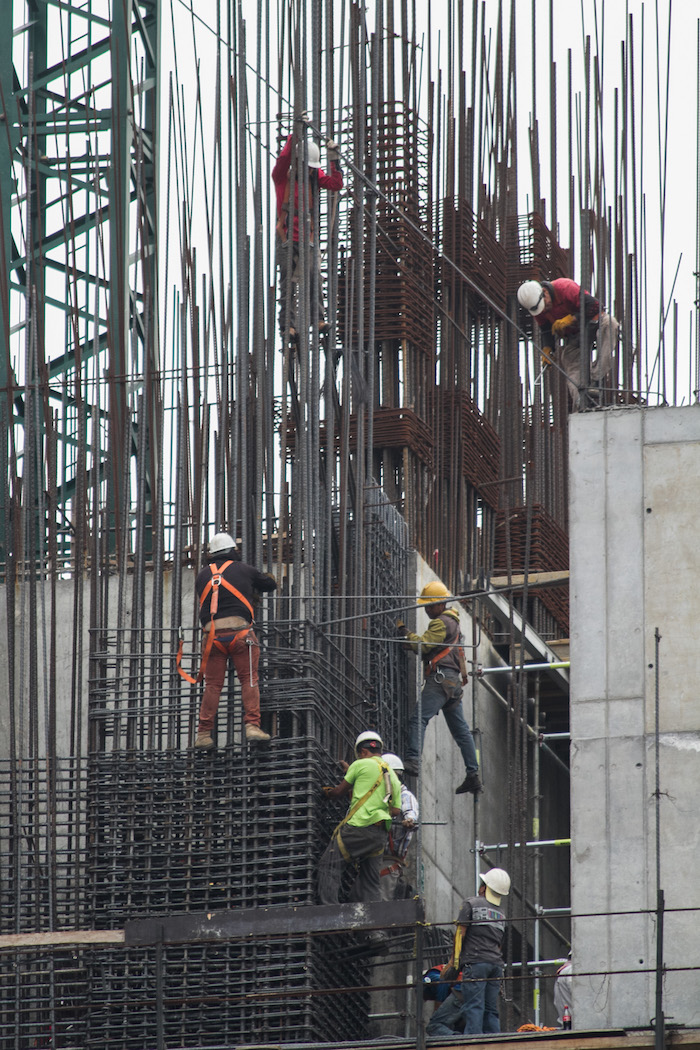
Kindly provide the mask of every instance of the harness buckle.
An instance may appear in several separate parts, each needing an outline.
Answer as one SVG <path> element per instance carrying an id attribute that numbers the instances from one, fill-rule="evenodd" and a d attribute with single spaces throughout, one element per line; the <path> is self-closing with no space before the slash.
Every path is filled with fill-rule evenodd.
<path id="1" fill-rule="evenodd" d="M 439 683 L 443 681 L 445 677 L 444 673 L 438 665 L 433 672 L 436 682 Z"/>

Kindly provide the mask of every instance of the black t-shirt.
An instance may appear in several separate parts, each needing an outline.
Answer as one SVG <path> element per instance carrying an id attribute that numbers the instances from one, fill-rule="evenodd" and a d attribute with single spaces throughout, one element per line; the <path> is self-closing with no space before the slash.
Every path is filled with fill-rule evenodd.
<path id="1" fill-rule="evenodd" d="M 483 896 L 475 896 L 464 901 L 457 920 L 458 924 L 467 927 L 462 946 L 460 961 L 461 966 L 478 961 L 503 963 L 502 946 L 505 930 L 505 913 L 501 908 L 492 904 Z"/>
<path id="2" fill-rule="evenodd" d="M 252 606 L 255 591 L 266 592 L 276 589 L 276 583 L 273 578 L 260 572 L 252 566 L 240 561 L 232 561 L 224 571 L 223 578 L 239 591 Z M 218 607 L 214 619 L 238 615 L 250 623 L 252 619 L 250 609 L 225 587 L 222 582 L 218 589 Z M 199 573 L 196 579 L 196 592 L 200 598 L 207 584 L 212 578 L 212 565 L 206 565 Z M 200 622 L 204 625 L 211 621 L 210 606 L 212 590 L 210 589 L 204 602 L 200 607 Z M 225 558 L 215 564 L 219 570 L 225 562 Z"/>

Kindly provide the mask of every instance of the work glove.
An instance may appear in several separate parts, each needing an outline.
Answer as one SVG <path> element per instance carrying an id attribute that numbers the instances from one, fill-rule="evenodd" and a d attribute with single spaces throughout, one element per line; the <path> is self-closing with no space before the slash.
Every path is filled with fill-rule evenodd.
<path id="1" fill-rule="evenodd" d="M 332 790 L 332 786 L 323 786 L 322 789 L 321 789 L 325 798 L 331 798 L 330 793 Z"/>
<path id="2" fill-rule="evenodd" d="M 543 369 L 550 365 L 554 364 L 552 356 L 553 351 L 551 347 L 543 347 L 541 354 L 541 361 Z"/>
<path id="3" fill-rule="evenodd" d="M 456 981 L 459 972 L 452 959 L 443 967 L 440 977 L 440 982 Z"/>
<path id="4" fill-rule="evenodd" d="M 329 161 L 335 161 L 339 160 L 340 156 L 337 144 L 331 139 L 329 139 L 326 144 L 327 154 Z"/>
<path id="5" fill-rule="evenodd" d="M 574 315 L 569 314 L 553 322 L 552 327 L 552 332 L 555 337 L 563 337 L 566 333 L 576 322 Z"/>
<path id="6" fill-rule="evenodd" d="M 406 637 L 408 630 L 404 622 L 400 619 L 396 621 L 396 632 L 399 637 Z"/>
<path id="7" fill-rule="evenodd" d="M 303 111 L 300 116 L 300 119 L 303 124 L 308 127 L 311 125 L 311 119 L 307 111 Z"/>

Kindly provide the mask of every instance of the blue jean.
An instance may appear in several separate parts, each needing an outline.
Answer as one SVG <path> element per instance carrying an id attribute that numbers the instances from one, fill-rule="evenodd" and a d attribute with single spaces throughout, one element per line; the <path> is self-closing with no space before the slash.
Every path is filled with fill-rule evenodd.
<path id="1" fill-rule="evenodd" d="M 457 673 L 434 672 L 426 678 L 421 695 L 421 720 L 418 716 L 418 704 L 415 708 L 409 722 L 406 758 L 416 762 L 422 752 L 425 732 L 429 722 L 441 709 L 451 734 L 460 749 L 465 765 L 467 773 L 477 773 L 478 763 L 472 734 L 464 716 L 461 699 L 462 695 L 461 676 Z"/>
<path id="2" fill-rule="evenodd" d="M 499 963 L 477 961 L 463 966 L 462 975 L 463 981 L 462 986 L 464 1030 L 464 1035 L 495 1033 L 500 1032 L 498 1001 L 503 968 Z"/>
<path id="3" fill-rule="evenodd" d="M 426 1028 L 426 1035 L 431 1036 L 445 1035 L 450 1036 L 462 1033 L 462 1007 L 463 1003 L 461 991 L 455 988 L 433 1014 Z"/>

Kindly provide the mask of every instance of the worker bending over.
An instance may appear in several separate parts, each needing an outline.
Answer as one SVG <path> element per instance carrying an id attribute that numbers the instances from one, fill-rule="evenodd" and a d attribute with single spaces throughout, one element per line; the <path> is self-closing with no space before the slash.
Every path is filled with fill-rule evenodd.
<path id="1" fill-rule="evenodd" d="M 272 170 L 272 178 L 275 185 L 277 214 L 276 235 L 276 251 L 279 270 L 279 323 L 283 341 L 296 338 L 298 330 L 296 297 L 302 277 L 300 262 L 300 237 L 305 238 L 308 229 L 309 268 L 308 272 L 309 322 L 318 321 L 320 332 L 330 328 L 325 319 L 319 251 L 314 251 L 315 241 L 314 219 L 315 201 L 320 189 L 339 191 L 343 185 L 343 177 L 336 144 L 329 140 L 327 144 L 329 172 L 325 173 L 321 167 L 319 146 L 311 140 L 306 146 L 306 156 L 308 168 L 308 181 L 295 179 L 292 168 L 294 137 L 290 135 Z M 304 142 L 296 140 L 301 151 Z M 290 237 L 290 213 L 293 217 Z"/>
<path id="2" fill-rule="evenodd" d="M 381 757 L 394 770 L 400 782 L 401 788 L 400 814 L 394 818 L 390 827 L 386 849 L 381 862 L 380 880 L 381 900 L 405 899 L 412 896 L 412 889 L 405 875 L 409 847 L 413 839 L 419 816 L 418 800 L 403 781 L 404 771 L 404 763 L 398 755 L 388 752 Z"/>
<path id="3" fill-rule="evenodd" d="M 380 900 L 380 870 L 392 816 L 401 814 L 401 785 L 391 766 L 382 759 L 383 744 L 379 735 L 372 730 L 359 734 L 355 744 L 356 759 L 351 765 L 341 762 L 345 777 L 338 785 L 323 787 L 326 798 L 337 798 L 351 794 L 350 806 L 345 816 L 335 829 L 330 842 L 319 863 L 319 895 L 322 904 L 337 904 L 342 873 L 346 864 L 355 864 L 357 874 L 349 895 L 349 900 L 368 902 Z"/>
<path id="4" fill-rule="evenodd" d="M 420 711 L 417 704 L 409 721 L 405 766 L 406 773 L 418 775 L 426 727 L 430 721 L 441 709 L 450 732 L 460 749 L 465 765 L 465 779 L 456 790 L 456 794 L 470 792 L 476 794 L 483 789 L 478 774 L 478 762 L 472 734 L 464 716 L 462 705 L 463 686 L 468 680 L 458 611 L 447 608 L 448 590 L 441 582 L 433 581 L 424 587 L 417 602 L 424 606 L 430 621 L 427 630 L 421 635 L 410 632 L 402 621 L 397 621 L 397 630 L 400 636 L 408 640 L 414 652 L 419 650 L 424 663 L 424 684 L 422 689 Z"/>
<path id="5" fill-rule="evenodd" d="M 463 1030 L 465 1035 L 500 1032 L 498 1000 L 504 966 L 502 948 L 505 930 L 505 913 L 500 906 L 502 897 L 510 892 L 510 877 L 504 869 L 494 868 L 480 876 L 481 882 L 477 896 L 468 898 L 463 904 L 458 917 L 452 957 L 442 974 L 441 980 L 448 980 L 462 970 L 462 1001 L 460 1006 L 458 997 L 450 996 L 433 1014 L 426 1030 L 428 1036 L 459 1034 Z"/>
<path id="6" fill-rule="evenodd" d="M 269 592 L 276 588 L 276 580 L 242 561 L 233 537 L 227 533 L 217 533 L 209 541 L 205 566 L 198 574 L 195 585 L 200 602 L 200 620 L 204 634 L 204 655 L 202 660 L 205 686 L 199 713 L 198 731 L 194 747 L 206 749 L 214 747 L 212 732 L 229 657 L 232 661 L 241 686 L 246 740 L 267 742 L 271 737 L 260 728 L 260 697 L 258 681 L 259 644 L 252 626 L 254 617 L 253 603 L 257 592 Z"/>
<path id="7" fill-rule="evenodd" d="M 599 301 L 569 278 L 559 278 L 550 282 L 530 280 L 520 285 L 517 294 L 520 305 L 528 310 L 542 330 L 542 362 L 544 366 L 557 362 L 566 374 L 568 388 L 572 398 L 574 412 L 578 409 L 582 383 L 581 366 L 581 340 L 580 323 L 582 306 L 586 326 L 583 336 L 588 355 L 593 342 L 597 347 L 597 357 L 590 367 L 590 381 L 599 388 L 612 369 L 614 351 L 618 343 L 619 325 L 616 319 L 601 309 Z M 559 339 L 563 339 L 563 347 L 556 360 L 552 357 Z"/>

